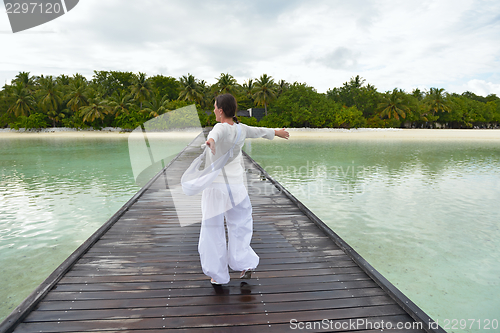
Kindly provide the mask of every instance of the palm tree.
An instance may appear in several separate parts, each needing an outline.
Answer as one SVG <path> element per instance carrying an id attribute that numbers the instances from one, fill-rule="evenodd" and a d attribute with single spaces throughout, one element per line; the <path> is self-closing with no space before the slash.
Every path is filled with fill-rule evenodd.
<path id="1" fill-rule="evenodd" d="M 352 77 L 350 80 L 349 84 L 345 83 L 344 82 L 344 86 L 349 86 L 356 89 L 362 87 L 366 80 L 362 78 L 358 75 L 356 77 Z"/>
<path id="2" fill-rule="evenodd" d="M 68 86 L 70 83 L 71 78 L 68 76 L 64 74 L 62 74 L 55 79 L 57 83 L 61 86 Z"/>
<path id="3" fill-rule="evenodd" d="M 200 102 L 199 102 L 202 108 L 211 108 L 213 104 L 214 100 L 217 95 L 217 94 L 212 91 L 211 86 L 207 84 L 206 80 L 202 80 L 197 83 L 199 91 L 202 95 L 203 96 Z"/>
<path id="4" fill-rule="evenodd" d="M 140 109 L 142 110 L 142 103 L 151 96 L 152 92 L 152 89 L 151 84 L 146 78 L 146 74 L 142 73 L 139 72 L 139 74 L 135 76 L 133 81 L 131 93 L 134 100 L 139 101 L 140 105 Z"/>
<path id="5" fill-rule="evenodd" d="M 415 88 L 412 92 L 411 95 L 415 97 L 416 99 L 420 101 L 424 98 L 424 94 L 419 88 Z"/>
<path id="6" fill-rule="evenodd" d="M 277 97 L 278 97 L 285 91 L 289 88 L 290 84 L 284 80 L 280 80 L 277 85 Z"/>
<path id="7" fill-rule="evenodd" d="M 96 97 L 89 99 L 89 105 L 80 107 L 79 113 L 82 118 L 83 122 L 92 122 L 96 119 L 104 119 L 105 115 L 109 113 L 110 109 L 109 105 L 107 105 L 107 100 L 103 100 L 101 96 L 97 95 Z"/>
<path id="8" fill-rule="evenodd" d="M 36 82 L 35 77 L 33 76 L 29 77 L 29 72 L 20 72 L 20 73 L 16 75 L 15 79 L 13 81 L 16 83 L 21 83 L 25 89 L 26 88 L 28 92 L 32 92 L 34 89 Z"/>
<path id="9" fill-rule="evenodd" d="M 221 73 L 220 77 L 215 85 L 217 92 L 217 94 L 229 93 L 235 95 L 238 89 L 238 85 L 236 80 L 232 75 L 228 74 Z"/>
<path id="10" fill-rule="evenodd" d="M 243 90 L 243 91 L 248 98 L 253 97 L 253 90 L 255 87 L 254 80 L 252 79 L 248 79 L 248 81 L 244 82 L 242 86 Z"/>
<path id="11" fill-rule="evenodd" d="M 69 93 L 64 97 L 69 100 L 66 105 L 74 112 L 78 112 L 81 107 L 88 105 L 88 100 L 87 96 L 88 91 L 88 87 L 86 79 L 82 75 L 76 74 L 71 80 L 69 87 Z"/>
<path id="12" fill-rule="evenodd" d="M 199 102 L 203 99 L 203 95 L 200 87 L 193 75 L 188 73 L 188 76 L 181 76 L 180 80 L 182 87 L 182 89 L 179 95 L 179 100 L 183 100 L 190 101 Z"/>
<path id="13" fill-rule="evenodd" d="M 35 102 L 32 95 L 22 82 L 17 82 L 15 86 L 12 87 L 11 97 L 13 97 L 15 101 L 10 107 L 7 111 L 9 113 L 13 113 L 16 117 L 23 116 L 28 116 L 31 112 L 33 106 Z"/>
<path id="14" fill-rule="evenodd" d="M 161 97 L 157 94 L 155 94 L 151 101 L 145 102 L 146 108 L 141 111 L 146 112 L 144 113 L 149 112 L 149 116 L 152 117 L 157 117 L 162 114 L 168 111 L 166 105 L 169 101 L 168 96 L 166 93 L 163 97 Z"/>
<path id="15" fill-rule="evenodd" d="M 63 96 L 57 83 L 52 76 L 43 77 L 43 75 L 39 81 L 40 86 L 38 90 L 39 99 L 39 103 L 48 116 L 53 120 L 53 124 L 55 127 L 55 119 L 59 114 L 58 110 L 61 104 L 62 104 Z"/>
<path id="16" fill-rule="evenodd" d="M 68 112 L 68 110 L 67 109 L 60 111 L 56 110 L 53 110 L 47 111 L 47 115 L 53 122 L 53 127 L 57 126 L 56 125 L 56 122 L 59 122 L 66 117 L 65 111 Z"/>
<path id="17" fill-rule="evenodd" d="M 243 91 L 247 98 L 248 97 L 253 103 L 253 91 L 255 87 L 255 85 L 253 79 L 249 79 L 249 80 L 243 83 L 242 88 Z"/>
<path id="18" fill-rule="evenodd" d="M 436 112 L 443 111 L 450 112 L 451 110 L 448 104 L 447 98 L 447 94 L 445 93 L 443 88 L 430 88 L 430 92 L 429 93 L 426 97 L 427 103 L 429 107 L 429 110 L 433 112 L 433 114 L 438 113 Z"/>
<path id="19" fill-rule="evenodd" d="M 265 114 L 267 117 L 267 105 L 271 102 L 276 99 L 276 92 L 274 89 L 274 81 L 271 76 L 266 75 L 268 74 L 263 74 L 260 78 L 256 80 L 254 91 L 254 95 L 253 95 L 255 102 L 259 105 L 264 105 L 265 109 Z"/>
<path id="20" fill-rule="evenodd" d="M 128 114 L 130 108 L 133 104 L 133 100 L 132 95 L 123 90 L 117 90 L 110 96 L 108 104 L 110 108 L 110 112 L 117 116 L 121 114 Z"/>
<path id="21" fill-rule="evenodd" d="M 399 117 L 406 118 L 406 112 L 410 111 L 409 107 L 405 105 L 404 99 L 402 97 L 402 92 L 396 88 L 390 93 L 385 93 L 382 97 L 382 102 L 378 104 L 378 109 L 380 117 L 382 118 L 386 115 L 389 119 L 393 117 L 399 121 Z"/>

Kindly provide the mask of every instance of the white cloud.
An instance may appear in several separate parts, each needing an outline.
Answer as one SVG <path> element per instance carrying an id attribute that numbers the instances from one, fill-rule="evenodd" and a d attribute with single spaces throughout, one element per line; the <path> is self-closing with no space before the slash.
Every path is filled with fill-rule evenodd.
<path id="1" fill-rule="evenodd" d="M 157 0 L 141 1 L 109 0 L 105 1 L 83 0 L 69 13 L 42 26 L 17 34 L 7 33 L 8 27 L 2 20 L 0 39 L 3 49 L 9 51 L 0 53 L 0 81 L 10 80 L 20 71 L 50 75 L 82 73 L 88 77 L 92 76 L 94 70 L 118 70 L 170 75 L 176 77 L 189 73 L 212 84 L 221 73 L 232 73 L 241 84 L 246 79 L 266 73 L 279 80 L 306 82 L 322 92 L 340 85 L 351 77 L 359 74 L 382 91 L 391 90 L 395 87 L 410 90 L 415 87 L 442 87 L 448 90 L 467 86 L 471 82 L 489 77 L 492 82 L 480 89 L 495 89 L 495 78 L 500 78 L 500 18 L 500 3 L 486 0 L 400 1 L 391 0 L 353 1 L 328 0 L 298 1 L 231 1 Z"/>
<path id="2" fill-rule="evenodd" d="M 495 94 L 500 97 L 500 84 L 496 84 L 491 82 L 488 82 L 483 80 L 473 79 L 475 80 L 471 80 L 466 84 L 462 86 L 461 92 L 469 91 L 481 96 L 486 96 L 490 94 Z"/>

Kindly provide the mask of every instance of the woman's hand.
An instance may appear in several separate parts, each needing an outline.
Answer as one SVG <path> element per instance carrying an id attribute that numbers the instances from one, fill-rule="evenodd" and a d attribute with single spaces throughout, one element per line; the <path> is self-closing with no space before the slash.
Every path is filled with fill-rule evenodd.
<path id="1" fill-rule="evenodd" d="M 215 155 L 215 142 L 211 137 L 210 139 L 206 141 L 206 145 L 211 149 L 213 155 Z"/>
<path id="2" fill-rule="evenodd" d="M 288 139 L 289 137 L 289 132 L 288 132 L 283 128 L 284 129 L 276 130 L 275 131 L 275 136 L 282 137 L 280 138 Z"/>

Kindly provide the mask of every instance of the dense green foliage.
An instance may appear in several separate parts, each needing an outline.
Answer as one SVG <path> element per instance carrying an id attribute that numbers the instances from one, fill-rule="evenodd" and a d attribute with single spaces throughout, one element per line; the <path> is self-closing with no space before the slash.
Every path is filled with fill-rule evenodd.
<path id="1" fill-rule="evenodd" d="M 0 127 L 23 128 L 44 128 L 50 126 L 57 127 L 88 128 L 119 127 L 125 129 L 132 129 L 153 118 L 180 107 L 196 103 L 201 124 L 205 126 L 215 125 L 215 117 L 212 112 L 215 96 L 227 92 L 235 94 L 240 110 L 263 106 L 266 114 L 262 119 L 239 117 L 242 122 L 251 125 L 273 127 L 357 128 L 362 127 L 469 128 L 477 127 L 486 128 L 498 127 L 500 122 L 500 99 L 494 94 L 484 97 L 468 92 L 462 94 L 448 93 L 441 88 L 433 88 L 424 92 L 417 89 L 409 93 L 396 88 L 387 92 L 378 92 L 376 88 L 357 75 L 340 87 L 332 88 L 323 94 L 304 83 L 289 83 L 283 80 L 276 81 L 265 73 L 257 79 L 250 79 L 240 85 L 231 74 L 223 73 L 212 86 L 188 73 L 178 79 L 168 76 L 158 75 L 149 77 L 144 73 L 109 71 L 95 71 L 91 81 L 79 74 L 71 76 L 31 76 L 25 72 L 19 73 L 11 83 L 4 86 L 0 92 Z"/>

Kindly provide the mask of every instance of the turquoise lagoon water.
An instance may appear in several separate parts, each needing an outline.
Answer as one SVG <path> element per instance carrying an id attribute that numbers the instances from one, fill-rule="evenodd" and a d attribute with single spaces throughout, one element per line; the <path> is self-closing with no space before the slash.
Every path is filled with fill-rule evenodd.
<path id="1" fill-rule="evenodd" d="M 0 282 L 0 319 L 4 318 L 42 282 L 61 263 L 138 191 L 139 187 L 135 185 L 130 164 L 126 139 L 103 139 L 83 138 L 79 139 L 59 138 L 38 138 L 33 134 L 33 138 L 11 139 L 0 138 Z"/>
<path id="2" fill-rule="evenodd" d="M 449 332 L 486 332 L 499 331 L 500 309 L 500 142 L 484 141 L 443 140 L 439 141 L 367 140 L 298 140 L 265 142 L 253 140 L 246 151 L 274 178 L 280 182 L 389 280 Z"/>
<path id="3" fill-rule="evenodd" d="M 500 319 L 500 267 L 500 211 L 498 207 L 500 196 L 500 143 L 484 141 L 432 141 L 292 140 L 252 140 L 244 147 L 250 155 L 412 300 L 450 332 L 480 332 L 487 320 Z M 41 138 L 37 139 L 0 139 L 0 280 L 0 320 L 6 316 L 71 253 L 138 191 L 133 179 L 126 139 L 84 139 Z M 475 319 L 474 325 L 469 321 L 465 330 L 452 328 L 454 320 Z"/>
<path id="4" fill-rule="evenodd" d="M 0 136 L 0 312 L 1 321 L 18 305 L 74 251 L 131 198 L 140 188 L 135 182 L 129 155 L 128 136 L 109 138 L 85 137 L 78 138 L 58 137 L 37 137 L 36 133 L 26 137 L 11 139 Z M 191 140 L 184 137 L 176 140 L 164 139 L 151 134 L 156 146 L 165 141 L 165 164 Z M 148 150 L 138 149 L 137 136 L 134 141 L 136 160 L 149 159 Z"/>

